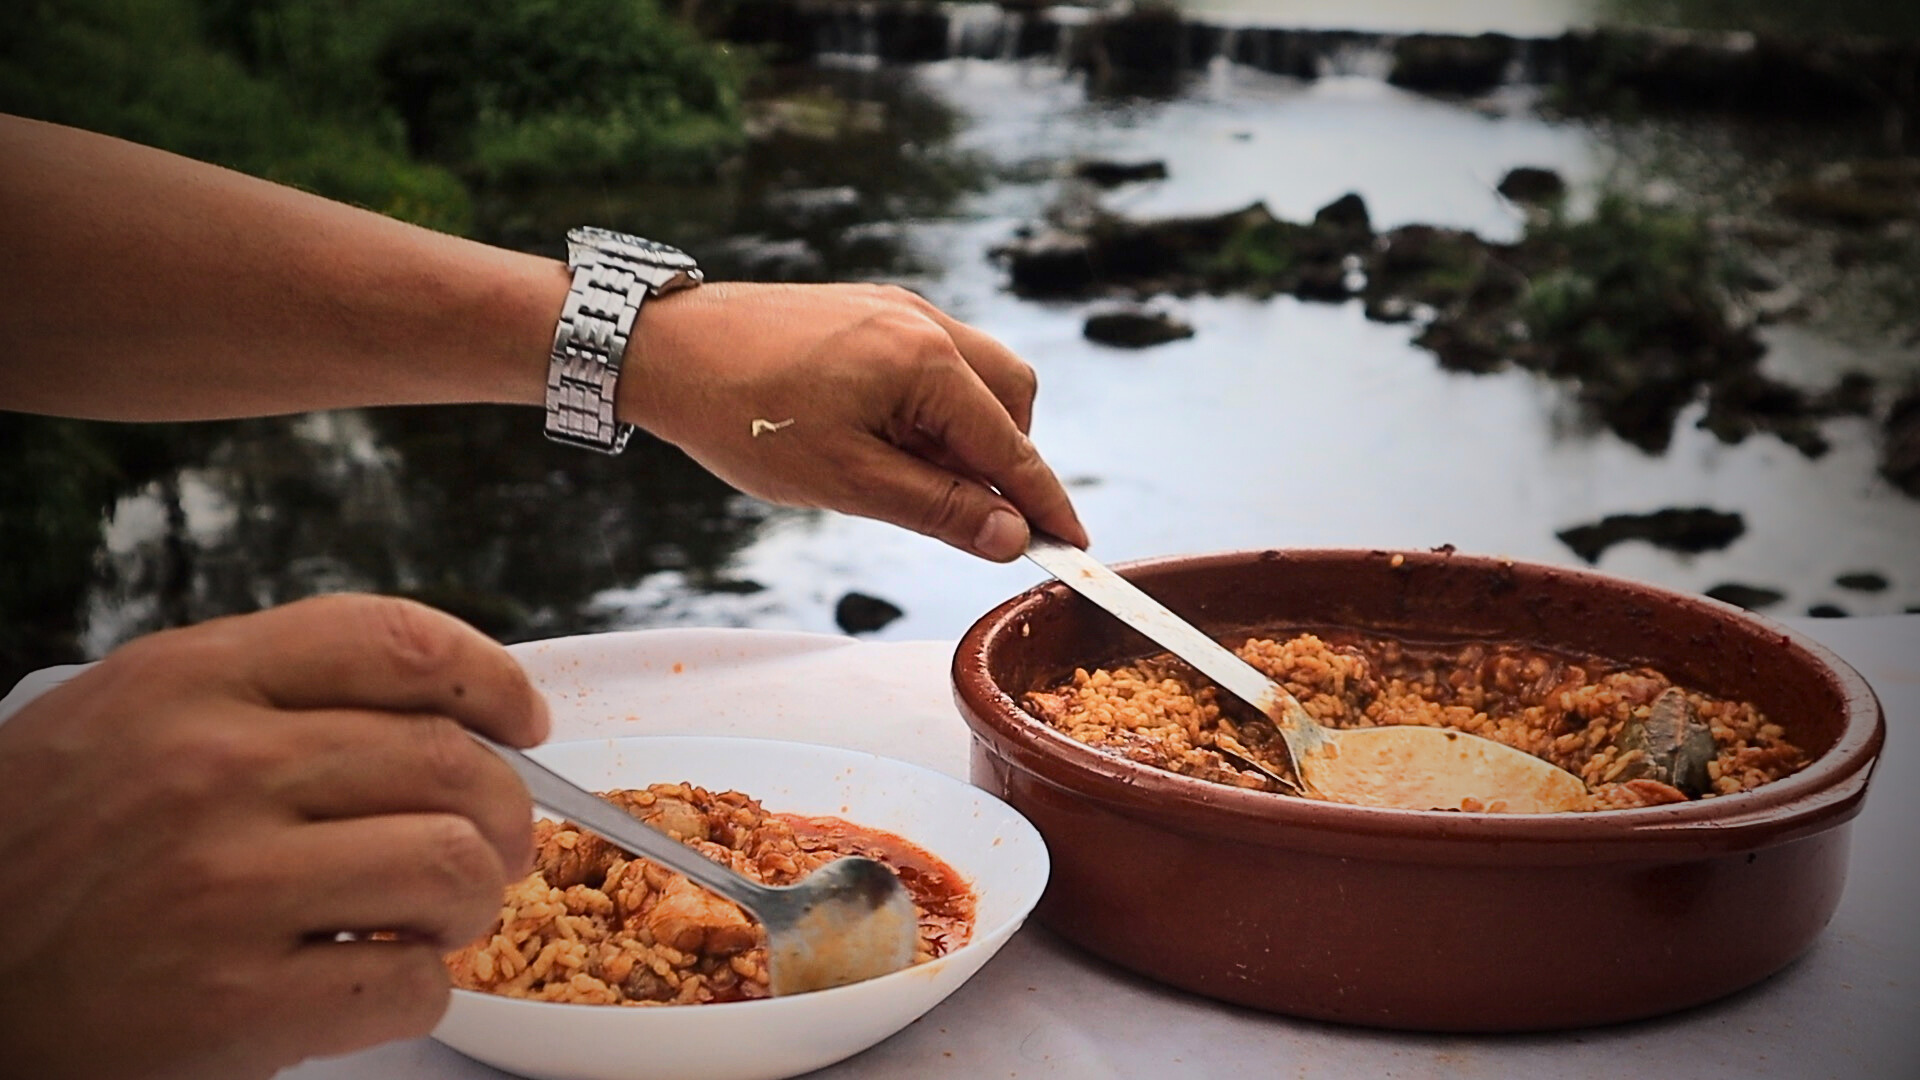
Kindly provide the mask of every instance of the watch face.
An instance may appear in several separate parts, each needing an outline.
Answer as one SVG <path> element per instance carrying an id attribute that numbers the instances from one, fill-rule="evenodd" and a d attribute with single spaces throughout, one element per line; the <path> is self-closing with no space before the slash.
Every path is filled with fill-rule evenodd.
<path id="1" fill-rule="evenodd" d="M 571 259 L 577 258 L 577 249 L 584 247 L 607 254 L 659 267 L 690 271 L 698 268 L 695 260 L 684 252 L 671 246 L 635 236 L 601 228 L 588 226 L 573 229 L 567 234 Z"/>

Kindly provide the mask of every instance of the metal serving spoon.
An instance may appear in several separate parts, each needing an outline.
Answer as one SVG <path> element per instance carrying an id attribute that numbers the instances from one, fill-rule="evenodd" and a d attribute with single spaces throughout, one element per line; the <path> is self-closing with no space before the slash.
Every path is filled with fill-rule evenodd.
<path id="1" fill-rule="evenodd" d="M 905 888 L 890 869 L 875 859 L 847 856 L 823 866 L 793 886 L 771 887 L 757 883 L 714 861 L 557 774 L 525 754 L 475 734 L 476 739 L 500 755 L 526 783 L 533 800 L 629 853 L 658 862 L 748 910 L 766 930 L 770 991 L 778 997 L 859 982 L 905 968 L 911 962 L 918 939 L 917 913 Z"/>
<path id="2" fill-rule="evenodd" d="M 1276 724 L 1292 760 L 1294 781 L 1286 781 L 1235 744 L 1226 753 L 1313 796 L 1354 804 L 1411 809 L 1459 809 L 1470 798 L 1484 805 L 1503 800 L 1506 812 L 1525 813 L 1579 809 L 1588 793 L 1580 778 L 1544 760 L 1496 741 L 1449 729 L 1415 724 L 1337 730 L 1318 724 L 1284 688 L 1082 550 L 1056 538 L 1034 532 L 1025 555 L 1067 585 L 1188 663 L 1229 693 L 1253 706 Z"/>

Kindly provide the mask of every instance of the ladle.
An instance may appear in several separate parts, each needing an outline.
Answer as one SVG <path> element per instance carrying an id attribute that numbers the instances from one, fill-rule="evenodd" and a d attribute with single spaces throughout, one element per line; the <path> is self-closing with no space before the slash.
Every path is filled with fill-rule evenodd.
<path id="1" fill-rule="evenodd" d="M 1588 793 L 1581 779 L 1545 760 L 1492 740 L 1446 728 L 1411 724 L 1335 730 L 1317 723 L 1283 687 L 1082 550 L 1056 538 L 1035 531 L 1025 555 L 1069 587 L 1122 620 L 1273 721 L 1286 744 L 1296 786 L 1312 797 L 1361 805 L 1415 809 L 1498 808 L 1514 814 L 1580 809 Z M 1235 745 L 1229 753 L 1273 777 L 1274 772 Z"/>
<path id="2" fill-rule="evenodd" d="M 525 754 L 477 735 L 473 736 L 500 755 L 525 782 L 534 801 L 631 854 L 657 862 L 736 903 L 756 917 L 766 932 L 770 991 L 778 997 L 863 981 L 905 968 L 911 961 L 918 938 L 917 913 L 905 888 L 889 868 L 874 859 L 846 856 L 820 868 L 795 885 L 775 888 L 755 882 L 714 861 L 557 774 Z"/>

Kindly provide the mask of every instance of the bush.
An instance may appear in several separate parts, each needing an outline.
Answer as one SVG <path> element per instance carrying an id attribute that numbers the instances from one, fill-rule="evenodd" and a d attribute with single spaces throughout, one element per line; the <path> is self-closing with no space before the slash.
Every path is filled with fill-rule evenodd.
<path id="1" fill-rule="evenodd" d="M 628 178 L 665 179 L 704 175 L 743 144 L 739 88 L 744 71 L 729 51 L 708 44 L 650 0 L 437 0 L 404 6 L 381 46 L 374 64 L 416 150 L 488 182 Z"/>
<path id="2" fill-rule="evenodd" d="M 740 63 L 647 0 L 29 0 L 0 8 L 0 110 L 107 133 L 293 185 L 444 231 L 465 232 L 473 215 L 467 185 L 586 179 L 679 179 L 706 175 L 741 146 Z"/>

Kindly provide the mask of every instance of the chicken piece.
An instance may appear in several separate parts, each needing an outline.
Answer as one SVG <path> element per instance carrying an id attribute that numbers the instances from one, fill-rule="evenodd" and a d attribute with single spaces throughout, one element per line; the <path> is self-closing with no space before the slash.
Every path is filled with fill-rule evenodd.
<path id="1" fill-rule="evenodd" d="M 703 889 L 686 878 L 675 876 L 668 882 L 658 899 L 644 915 L 646 927 L 656 941 L 683 952 L 725 956 L 744 951 L 757 943 L 758 929 L 736 905 Z"/>
<path id="2" fill-rule="evenodd" d="M 707 841 L 712 839 L 708 817 L 689 801 L 673 796 L 660 796 L 652 805 L 641 810 L 638 815 L 642 820 L 684 842 L 691 840 Z"/>
<path id="3" fill-rule="evenodd" d="M 1687 797 L 1698 797 L 1710 788 L 1709 764 L 1719 753 L 1707 723 L 1701 720 L 1685 692 L 1677 688 L 1669 688 L 1657 696 L 1644 720 L 1637 719 L 1627 724 L 1617 743 L 1624 751 L 1641 750 L 1645 753 L 1631 763 L 1619 776 L 1623 781 L 1648 780 L 1676 789 Z"/>
<path id="4" fill-rule="evenodd" d="M 536 852 L 534 866 L 550 886 L 563 890 L 576 885 L 598 885 L 603 879 L 608 868 L 620 854 L 614 847 L 598 837 L 579 831 L 571 826 L 560 826 L 547 831 L 536 826 Z"/>
<path id="5" fill-rule="evenodd" d="M 709 819 L 700 807 L 680 793 L 689 791 L 684 785 L 655 785 L 644 789 L 632 789 L 609 792 L 602 796 L 633 816 L 681 841 L 713 839 Z"/>

